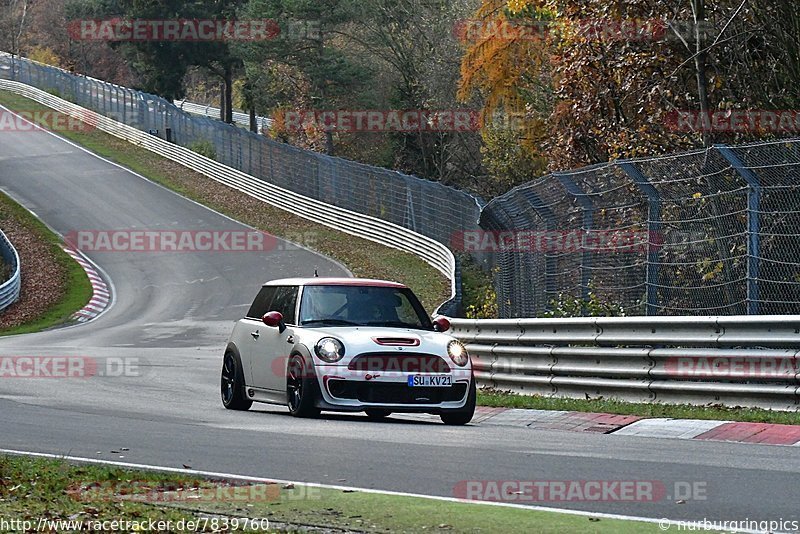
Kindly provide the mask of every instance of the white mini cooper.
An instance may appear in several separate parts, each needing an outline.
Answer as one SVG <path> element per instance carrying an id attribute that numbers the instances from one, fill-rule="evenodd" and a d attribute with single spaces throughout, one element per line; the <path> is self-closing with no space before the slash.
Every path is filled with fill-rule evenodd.
<path id="1" fill-rule="evenodd" d="M 462 343 L 444 333 L 450 326 L 444 316 L 432 321 L 412 291 L 402 284 L 377 280 L 337 278 L 308 278 L 270 281 L 262 287 L 244 318 L 237 321 L 226 348 L 221 377 L 221 397 L 227 409 L 248 410 L 254 401 L 287 405 L 293 416 L 314 417 L 322 410 L 364 412 L 372 419 L 382 419 L 394 412 L 422 412 L 439 414 L 445 424 L 464 425 L 473 418 L 476 400 L 476 390 L 469 356 Z"/>

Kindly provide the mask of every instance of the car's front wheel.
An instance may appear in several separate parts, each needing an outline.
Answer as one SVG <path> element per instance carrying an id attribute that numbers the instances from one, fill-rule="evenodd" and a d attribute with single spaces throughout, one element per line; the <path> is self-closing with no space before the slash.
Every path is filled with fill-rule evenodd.
<path id="1" fill-rule="evenodd" d="M 221 396 L 223 404 L 227 409 L 236 410 L 248 410 L 252 405 L 252 401 L 246 396 L 245 392 L 244 377 L 240 360 L 236 354 L 232 352 L 226 352 L 224 357 L 221 375 Z"/>
<path id="2" fill-rule="evenodd" d="M 315 405 L 316 397 L 316 380 L 313 374 L 313 370 L 307 366 L 303 358 L 296 354 L 291 356 L 288 363 L 287 376 L 287 405 L 291 414 L 296 417 L 315 417 L 319 415 L 320 411 Z"/>
<path id="3" fill-rule="evenodd" d="M 461 409 L 448 412 L 443 412 L 440 416 L 444 424 L 449 425 L 464 425 L 470 422 L 474 415 L 476 403 L 476 387 L 474 377 L 471 381 L 468 397 L 465 406 Z"/>

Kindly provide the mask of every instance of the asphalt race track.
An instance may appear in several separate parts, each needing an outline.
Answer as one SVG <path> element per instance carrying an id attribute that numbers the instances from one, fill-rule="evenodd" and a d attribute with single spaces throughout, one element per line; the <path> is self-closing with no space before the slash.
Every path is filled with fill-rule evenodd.
<path id="1" fill-rule="evenodd" d="M 267 252 L 184 253 L 96 252 L 88 254 L 113 283 L 115 300 L 110 310 L 89 324 L 36 334 L 0 339 L 0 356 L 75 356 L 135 363 L 131 375 L 64 379 L 0 378 L 0 448 L 51 453 L 180 468 L 184 465 L 201 470 L 453 497 L 455 485 L 464 480 L 660 481 L 668 493 L 658 501 L 546 502 L 541 505 L 655 518 L 702 520 L 800 520 L 800 448 L 587 434 L 480 425 L 454 428 L 435 423 L 398 420 L 373 424 L 361 415 L 325 415 L 319 420 L 294 420 L 283 407 L 257 405 L 247 413 L 226 412 L 219 399 L 219 375 L 222 351 L 233 321 L 242 315 L 262 281 L 285 276 L 332 275 L 347 275 L 342 267 L 306 250 L 281 245 Z M 77 230 L 162 229 L 185 230 L 243 230 L 239 224 L 85 152 L 45 132 L 0 132 L 0 186 L 62 235 Z M 704 492 L 679 504 L 672 488 L 698 484 Z"/>

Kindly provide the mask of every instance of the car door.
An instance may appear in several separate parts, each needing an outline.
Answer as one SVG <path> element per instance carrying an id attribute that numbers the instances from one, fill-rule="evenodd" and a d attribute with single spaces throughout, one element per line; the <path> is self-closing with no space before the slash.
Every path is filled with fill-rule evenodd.
<path id="1" fill-rule="evenodd" d="M 278 311 L 283 315 L 287 328 L 282 332 L 277 328 L 268 327 L 262 323 L 257 331 L 258 335 L 253 337 L 251 356 L 251 369 L 255 387 L 284 392 L 286 385 L 285 371 L 291 345 L 288 341 L 293 332 L 295 324 L 298 290 L 298 286 L 275 286 L 275 291 L 271 302 L 268 311 Z"/>
<path id="2" fill-rule="evenodd" d="M 246 382 L 248 386 L 255 386 L 252 363 L 254 351 L 256 347 L 257 341 L 262 334 L 264 329 L 269 328 L 262 322 L 262 317 L 269 311 L 276 289 L 274 286 L 263 286 L 255 298 L 245 317 L 236 325 L 236 338 L 247 380 Z"/>

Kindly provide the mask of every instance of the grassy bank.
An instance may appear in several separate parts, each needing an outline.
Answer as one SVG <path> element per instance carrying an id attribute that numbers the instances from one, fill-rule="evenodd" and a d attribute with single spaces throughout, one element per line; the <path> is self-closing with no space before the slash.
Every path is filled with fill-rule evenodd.
<path id="1" fill-rule="evenodd" d="M 63 251 L 61 239 L 28 211 L 5 194 L 0 194 L 0 226 L 17 249 L 22 267 L 22 289 L 20 299 L 0 314 L 0 336 L 40 331 L 63 323 L 88 302 L 92 294 L 91 284 L 82 267 Z"/>
<path id="2" fill-rule="evenodd" d="M 248 486 L 232 486 L 230 482 L 205 480 L 195 476 L 136 471 L 96 465 L 72 465 L 62 461 L 26 458 L 22 456 L 0 456 L 0 518 L 6 521 L 27 520 L 36 526 L 45 517 L 51 530 L 64 532 L 78 530 L 78 523 L 56 529 L 54 520 L 83 521 L 83 528 L 102 521 L 171 521 L 173 526 L 193 520 L 199 526 L 196 531 L 263 531 L 268 519 L 270 531 L 339 532 L 471 532 L 614 533 L 658 532 L 657 525 L 478 504 L 449 502 L 430 499 L 288 485 L 260 484 Z M 181 532 L 177 527 L 157 529 L 161 532 Z M 233 529 L 234 520 L 239 528 Z"/>

